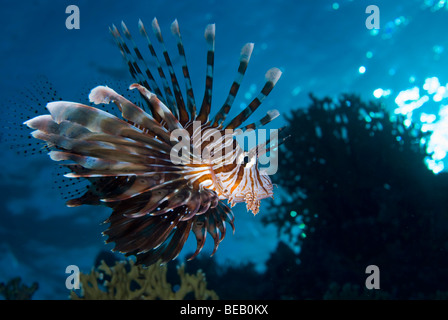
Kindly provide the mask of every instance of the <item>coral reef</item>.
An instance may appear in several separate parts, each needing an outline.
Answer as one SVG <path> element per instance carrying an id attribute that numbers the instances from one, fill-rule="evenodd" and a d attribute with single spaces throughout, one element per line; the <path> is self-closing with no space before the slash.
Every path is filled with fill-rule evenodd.
<path id="1" fill-rule="evenodd" d="M 80 274 L 81 292 L 79 295 L 74 291 L 71 292 L 71 299 L 76 300 L 82 299 L 89 300 L 178 300 L 187 299 L 191 296 L 197 300 L 219 299 L 217 295 L 213 290 L 206 289 L 207 285 L 205 274 L 199 270 L 194 275 L 185 273 L 185 266 L 181 265 L 177 267 L 177 272 L 180 279 L 179 289 L 173 291 L 172 286 L 167 280 L 167 265 L 154 264 L 148 267 L 144 267 L 140 265 L 136 265 L 133 260 L 116 262 L 114 266 L 108 266 L 103 260 L 98 267 L 92 269 L 90 274 Z"/>
<path id="2" fill-rule="evenodd" d="M 214 257 L 204 255 L 197 257 L 186 264 L 186 271 L 193 273 L 197 270 L 203 270 L 207 276 L 207 282 L 209 286 L 215 290 L 221 299 L 226 300 L 253 299 L 264 299 L 262 287 L 265 285 L 263 275 L 258 272 L 257 271 L 254 264 L 250 262 L 243 263 L 239 265 L 232 263 L 226 263 L 218 264 Z"/>
<path id="3" fill-rule="evenodd" d="M 4 296 L 5 300 L 31 300 L 34 293 L 39 287 L 37 282 L 34 282 L 30 287 L 20 282 L 22 281 L 20 277 L 15 277 L 7 282 L 6 284 L 0 282 L 0 295 Z"/>

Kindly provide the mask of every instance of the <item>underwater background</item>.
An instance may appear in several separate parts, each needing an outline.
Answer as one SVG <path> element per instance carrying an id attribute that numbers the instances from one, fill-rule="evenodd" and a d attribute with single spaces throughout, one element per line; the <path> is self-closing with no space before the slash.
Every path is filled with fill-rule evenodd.
<path id="1" fill-rule="evenodd" d="M 255 48 L 234 109 L 244 109 L 262 86 L 264 73 L 271 67 L 279 67 L 284 73 L 270 96 L 257 111 L 257 116 L 275 108 L 283 115 L 270 124 L 271 129 L 287 125 L 290 137 L 280 149 L 278 173 L 271 178 L 277 185 L 274 200 L 263 200 L 260 212 L 255 218 L 242 204 L 234 207 L 236 234 L 229 232 L 213 258 L 208 258 L 213 249 L 211 238 L 198 258 L 185 264 L 188 272 L 205 271 L 208 285 L 222 299 L 436 299 L 448 297 L 448 178 L 445 171 L 448 142 L 448 38 L 445 31 L 448 24 L 448 4 L 443 0 L 397 0 L 233 1 L 97 1 L 3 0 L 1 4 L 2 42 L 0 49 L 0 87 L 2 128 L 1 135 L 2 150 L 0 178 L 0 284 L 18 277 L 28 286 L 39 283 L 32 299 L 69 299 L 70 292 L 66 287 L 66 266 L 75 265 L 87 274 L 100 258 L 112 259 L 101 232 L 107 227 L 100 224 L 110 215 L 110 209 L 85 206 L 67 209 L 64 198 L 72 187 L 62 182 L 54 165 L 45 154 L 28 155 L 28 130 L 19 125 L 37 110 L 42 114 L 46 102 L 57 97 L 69 101 L 85 101 L 91 88 L 104 84 L 125 88 L 133 81 L 109 32 L 109 26 L 125 21 L 132 33 L 137 34 L 138 18 L 147 23 L 157 17 L 170 52 L 177 57 L 175 42 L 168 29 L 175 18 L 179 21 L 195 94 L 202 95 L 205 76 L 206 46 L 202 32 L 207 24 L 216 22 L 216 34 L 213 111 L 223 103 L 236 70 L 241 47 L 248 42 L 255 42 Z M 365 290 L 366 268 L 375 264 L 381 272 L 381 289 Z M 78 5 L 80 12 L 80 29 L 66 29 L 68 5 Z M 376 5 L 380 13 L 380 29 L 368 29 L 366 23 L 368 5 Z M 169 271 L 193 252 L 196 245 L 191 236 L 180 256 L 167 267 Z M 176 71 L 180 72 L 180 60 L 173 59 Z"/>

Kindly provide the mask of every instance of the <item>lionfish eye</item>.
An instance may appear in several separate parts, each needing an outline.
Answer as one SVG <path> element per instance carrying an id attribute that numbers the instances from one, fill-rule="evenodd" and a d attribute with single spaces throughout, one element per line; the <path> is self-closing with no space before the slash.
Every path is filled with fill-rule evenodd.
<path id="1" fill-rule="evenodd" d="M 247 156 L 245 156 L 243 160 L 244 164 L 246 165 L 249 161 L 249 157 Z"/>

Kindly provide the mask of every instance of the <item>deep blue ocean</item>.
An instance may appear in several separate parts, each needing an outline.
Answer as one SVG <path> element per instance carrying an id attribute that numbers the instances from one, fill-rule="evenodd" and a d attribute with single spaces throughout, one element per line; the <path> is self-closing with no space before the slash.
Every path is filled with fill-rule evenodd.
<path id="1" fill-rule="evenodd" d="M 40 100 L 26 95 L 48 82 L 62 100 L 85 102 L 90 89 L 98 85 L 125 88 L 133 81 L 109 31 L 109 27 L 124 21 L 139 42 L 138 27 L 139 18 L 149 27 L 153 18 L 157 17 L 177 73 L 181 74 L 175 39 L 171 36 L 170 25 L 175 18 L 179 23 L 196 97 L 202 97 L 205 80 L 207 47 L 204 38 L 204 29 L 207 24 L 216 23 L 214 86 L 212 110 L 217 110 L 224 102 L 237 68 L 240 51 L 244 43 L 253 42 L 255 47 L 234 108 L 242 111 L 263 86 L 264 74 L 271 67 L 279 67 L 283 74 L 273 91 L 259 109 L 254 119 L 272 109 L 278 109 L 282 115 L 269 126 L 276 129 L 286 124 L 285 118 L 292 110 L 306 107 L 310 102 L 309 94 L 336 99 L 343 93 L 354 93 L 366 101 L 381 101 L 390 113 L 403 115 L 408 123 L 417 123 L 434 132 L 428 147 L 433 154 L 424 165 L 435 174 L 443 174 L 445 157 L 448 150 L 448 130 L 445 104 L 448 100 L 448 38 L 446 34 L 448 23 L 448 5 L 446 1 L 426 0 L 306 0 L 285 0 L 267 1 L 253 0 L 227 1 L 205 0 L 175 0 L 121 1 L 110 0 L 78 1 L 30 0 L 22 1 L 2 0 L 1 5 L 2 39 L 0 47 L 0 92 L 3 127 L 0 181 L 0 283 L 19 276 L 25 284 L 40 283 L 32 299 L 68 299 L 69 293 L 65 286 L 67 265 L 76 265 L 84 272 L 89 272 L 98 254 L 113 247 L 105 244 L 101 233 L 106 227 L 100 223 L 110 214 L 110 209 L 90 206 L 67 208 L 58 188 L 55 165 L 46 154 L 31 156 L 16 153 L 15 145 L 27 145 L 27 137 L 20 141 L 20 134 L 31 132 L 24 128 L 18 135 L 8 134 L 13 122 L 19 123 L 9 115 L 33 114 L 33 109 L 45 114 L 45 96 Z M 234 207 L 236 232 L 232 235 L 229 231 L 214 257 L 219 265 L 232 265 L 253 262 L 257 272 L 266 272 L 266 262 L 281 240 L 286 241 L 272 224 L 262 225 L 263 207 L 255 217 L 241 204 Z M 66 29 L 66 7 L 76 5 L 80 11 L 79 29 Z M 374 4 L 378 10 L 379 29 L 368 29 L 366 22 L 370 15 L 365 9 Z M 191 236 L 177 261 L 183 261 L 185 253 L 194 250 L 196 243 Z M 208 256 L 213 249 L 211 237 L 200 256 Z M 292 132 L 299 135 L 301 127 L 293 127 Z M 281 206 L 280 197 L 271 203 Z M 297 254 L 299 248 L 290 246 Z"/>

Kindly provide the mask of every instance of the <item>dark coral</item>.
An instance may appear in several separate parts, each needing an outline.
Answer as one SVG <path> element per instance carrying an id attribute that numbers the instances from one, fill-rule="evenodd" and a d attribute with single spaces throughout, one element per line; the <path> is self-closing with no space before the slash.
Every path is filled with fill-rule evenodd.
<path id="1" fill-rule="evenodd" d="M 38 288 L 38 283 L 34 282 L 30 287 L 22 283 L 21 277 L 15 277 L 10 280 L 6 283 L 0 283 L 0 294 L 7 300 L 31 300 L 34 293 Z"/>

